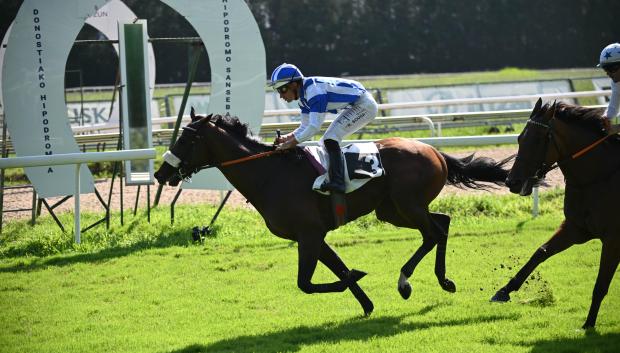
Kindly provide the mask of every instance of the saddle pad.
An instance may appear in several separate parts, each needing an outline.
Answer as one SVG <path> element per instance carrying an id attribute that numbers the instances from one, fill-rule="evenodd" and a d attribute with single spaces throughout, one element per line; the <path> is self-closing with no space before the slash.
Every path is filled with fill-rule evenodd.
<path id="1" fill-rule="evenodd" d="M 373 178 L 379 177 L 385 174 L 381 161 L 377 146 L 371 142 L 366 143 L 355 143 L 344 146 L 341 149 L 344 155 L 345 165 L 345 176 L 346 194 L 356 190 Z M 327 151 L 322 146 L 305 146 L 304 150 L 310 161 L 321 175 L 318 176 L 313 184 L 313 190 L 328 196 L 329 192 L 320 190 L 322 184 L 330 179 L 327 171 L 329 168 L 329 159 Z"/>

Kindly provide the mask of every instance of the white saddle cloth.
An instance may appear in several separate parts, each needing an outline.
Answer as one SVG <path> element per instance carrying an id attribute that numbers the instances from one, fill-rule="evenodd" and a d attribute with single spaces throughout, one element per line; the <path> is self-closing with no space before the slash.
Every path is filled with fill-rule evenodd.
<path id="1" fill-rule="evenodd" d="M 346 194 L 356 190 L 365 184 L 373 178 L 379 177 L 385 175 L 377 146 L 373 142 L 367 143 L 356 143 L 343 146 L 341 149 L 344 155 L 345 165 L 345 176 Z M 327 151 L 323 147 L 317 146 L 308 146 L 304 148 L 324 169 L 324 174 L 318 176 L 313 184 L 313 190 L 329 196 L 329 191 L 321 191 L 321 186 L 327 181 L 329 181 L 329 174 L 325 171 L 329 170 L 329 159 Z"/>

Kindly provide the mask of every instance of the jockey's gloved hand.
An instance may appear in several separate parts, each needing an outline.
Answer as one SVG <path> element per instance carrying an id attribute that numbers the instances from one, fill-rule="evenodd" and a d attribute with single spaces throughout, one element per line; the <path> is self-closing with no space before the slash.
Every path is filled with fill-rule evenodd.
<path id="1" fill-rule="evenodd" d="M 284 138 L 281 136 L 277 136 L 274 140 L 273 145 L 275 146 L 279 145 L 284 142 Z"/>
<path id="2" fill-rule="evenodd" d="M 603 119 L 603 125 L 606 132 L 611 133 L 611 120 L 605 117 Z"/>

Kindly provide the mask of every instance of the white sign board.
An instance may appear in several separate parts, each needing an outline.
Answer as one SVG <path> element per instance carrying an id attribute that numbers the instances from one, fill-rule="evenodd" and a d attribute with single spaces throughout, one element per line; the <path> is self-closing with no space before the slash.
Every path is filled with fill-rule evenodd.
<path id="1" fill-rule="evenodd" d="M 105 0 L 71 0 L 59 1 L 25 0 L 19 10 L 9 36 L 2 71 L 2 90 L 6 122 L 17 156 L 48 155 L 64 153 L 77 153 L 79 149 L 69 125 L 64 96 L 65 67 L 68 55 L 75 39 L 86 19 L 96 12 L 96 8 L 105 5 Z M 74 193 L 75 176 L 75 167 L 70 165 L 35 167 L 25 169 L 27 175 L 40 197 L 48 197 L 70 195 Z M 93 176 L 84 164 L 80 171 L 80 193 L 89 193 L 94 191 Z"/>
<path id="2" fill-rule="evenodd" d="M 242 0 L 195 1 L 191 0 L 162 0 L 167 4 L 184 16 L 198 33 L 206 47 L 211 69 L 211 94 L 207 111 L 196 111 L 200 114 L 228 114 L 239 117 L 243 122 L 247 123 L 252 131 L 259 132 L 264 108 L 264 97 L 266 78 L 266 67 L 265 50 L 258 26 L 247 4 Z M 189 183 L 184 182 L 181 187 L 196 189 L 233 189 L 230 184 L 218 170 L 208 169 L 197 173 Z"/>

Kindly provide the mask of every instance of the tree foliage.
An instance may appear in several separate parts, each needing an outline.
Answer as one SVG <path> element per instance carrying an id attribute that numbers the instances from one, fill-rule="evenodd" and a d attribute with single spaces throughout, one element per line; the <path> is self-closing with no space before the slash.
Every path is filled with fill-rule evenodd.
<path id="1" fill-rule="evenodd" d="M 595 65 L 601 49 L 607 44 L 620 40 L 620 28 L 617 17 L 620 12 L 620 1 L 595 0 L 479 0 L 472 2 L 450 0 L 246 0 L 257 20 L 266 48 L 268 73 L 281 62 L 296 63 L 307 75 L 373 75 L 472 71 L 518 67 L 540 69 L 578 67 L 589 67 Z M 182 16 L 158 0 L 123 0 L 141 18 L 148 19 L 150 37 L 196 36 L 195 32 Z M 67 67 L 83 69 L 86 84 L 113 84 L 117 59 L 109 46 L 73 48 Z M 188 50 L 184 44 L 155 44 L 158 83 L 183 82 L 187 79 L 188 63 Z M 0 0 L 0 35 L 4 34 L 21 1 L 17 0 Z M 210 81 L 208 59 L 201 61 L 197 81 Z M 98 32 L 86 25 L 79 38 L 96 38 Z"/>

